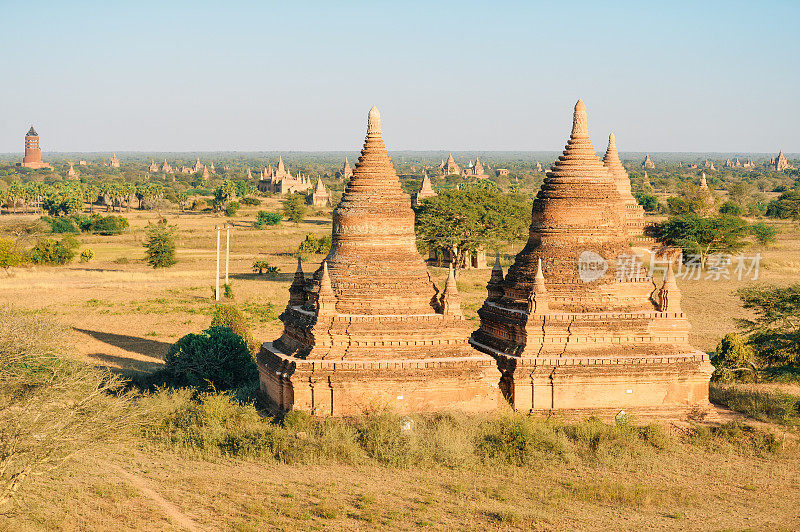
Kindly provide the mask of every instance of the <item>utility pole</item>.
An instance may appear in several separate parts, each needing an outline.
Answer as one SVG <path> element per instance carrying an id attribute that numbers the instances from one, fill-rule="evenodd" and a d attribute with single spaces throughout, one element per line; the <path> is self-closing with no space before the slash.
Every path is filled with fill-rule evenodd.
<path id="1" fill-rule="evenodd" d="M 225 267 L 225 285 L 229 285 L 229 255 L 230 233 L 230 226 L 226 226 L 226 244 Z"/>
<path id="2" fill-rule="evenodd" d="M 220 242 L 221 232 L 220 227 L 216 227 L 217 236 L 216 257 L 216 269 L 215 292 L 215 300 L 220 301 L 219 279 L 220 275 Z"/>

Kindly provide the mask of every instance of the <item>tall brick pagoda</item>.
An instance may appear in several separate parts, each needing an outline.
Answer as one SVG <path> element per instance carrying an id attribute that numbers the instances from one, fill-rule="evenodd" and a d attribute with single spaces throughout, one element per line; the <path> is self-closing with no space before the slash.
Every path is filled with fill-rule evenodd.
<path id="1" fill-rule="evenodd" d="M 415 244 L 414 214 L 382 140 L 380 114 L 374 106 L 369 113 L 366 140 L 354 172 L 333 215 L 331 252 L 309 280 L 304 277 L 300 264 L 291 287 L 289 303 L 281 316 L 285 330 L 278 340 L 263 344 L 258 358 L 261 390 L 282 410 L 299 409 L 318 415 L 348 415 L 385 407 L 400 412 L 452 409 L 476 411 L 495 409 L 502 401 L 498 385 L 500 376 L 494 359 L 471 349 L 468 342 L 470 329 L 461 312 L 459 296 L 452 271 L 441 293 L 430 277 Z"/>
<path id="2" fill-rule="evenodd" d="M 496 358 L 502 374 L 501 389 L 516 410 L 550 411 L 593 410 L 615 413 L 621 410 L 674 415 L 695 406 L 708 406 L 708 384 L 712 368 L 707 354 L 694 349 L 688 342 L 689 322 L 680 309 L 680 294 L 671 271 L 667 271 L 661 290 L 628 247 L 624 203 L 611 172 L 603 165 L 589 139 L 585 106 L 581 100 L 575 106 L 572 133 L 563 153 L 554 163 L 533 203 L 529 240 L 505 276 L 498 263 L 492 273 L 485 303 L 479 311 L 481 326 L 469 340 L 475 348 Z"/>
<path id="3" fill-rule="evenodd" d="M 33 169 L 52 169 L 52 166 L 42 161 L 40 144 L 39 140 L 39 136 L 32 125 L 25 137 L 25 151 L 22 163 L 18 163 L 18 166 Z"/>
<path id="4" fill-rule="evenodd" d="M 642 234 L 645 226 L 644 211 L 632 194 L 630 178 L 627 172 L 620 161 L 616 145 L 614 133 L 610 133 L 607 150 L 603 159 L 603 164 L 611 173 L 614 179 L 615 184 L 625 207 L 625 224 L 629 235 L 633 236 Z"/>

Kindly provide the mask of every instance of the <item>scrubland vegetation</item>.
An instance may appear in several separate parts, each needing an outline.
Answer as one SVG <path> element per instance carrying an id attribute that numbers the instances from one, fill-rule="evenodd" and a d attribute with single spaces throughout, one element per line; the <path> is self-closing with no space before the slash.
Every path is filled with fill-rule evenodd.
<path id="1" fill-rule="evenodd" d="M 298 412 L 273 417 L 258 401 L 254 354 L 259 342 L 277 337 L 289 286 L 300 256 L 306 273 L 314 270 L 330 248 L 330 209 L 311 209 L 292 196 L 285 202 L 241 188 L 241 167 L 213 183 L 164 183 L 139 190 L 121 187 L 91 207 L 58 193 L 39 213 L 15 214 L 24 207 L 6 202 L 0 226 L 0 340 L 0 529 L 204 528 L 246 530 L 268 528 L 577 528 L 794 529 L 800 496 L 798 348 L 800 232 L 792 215 L 792 175 L 709 173 L 709 185 L 719 187 L 717 212 L 697 212 L 690 179 L 651 171 L 649 189 L 641 188 L 641 172 L 632 171 L 634 188 L 655 221 L 666 223 L 674 243 L 687 250 L 704 245 L 717 252 L 751 251 L 762 255 L 759 280 L 678 278 L 695 345 L 713 354 L 716 369 L 710 399 L 725 408 L 673 422 L 624 416 L 609 419 L 532 416 L 506 411 L 480 417 L 454 413 L 403 416 L 379 409 L 353 418 L 317 420 Z M 457 246 L 462 253 L 488 242 L 506 268 L 527 235 L 530 199 L 539 178 L 520 162 L 510 178 L 453 189 L 416 208 L 422 249 Z M 224 303 L 214 303 L 209 290 L 214 274 L 215 225 L 232 225 L 229 290 Z M 466 316 L 473 321 L 484 298 L 487 270 L 462 270 L 457 280 Z M 732 238 L 705 238 L 719 229 L 713 220 L 724 220 Z M 455 186 L 453 176 L 433 176 L 436 187 Z M 446 271 L 431 267 L 431 275 L 440 282 Z M 109 213 L 90 212 L 105 205 Z"/>

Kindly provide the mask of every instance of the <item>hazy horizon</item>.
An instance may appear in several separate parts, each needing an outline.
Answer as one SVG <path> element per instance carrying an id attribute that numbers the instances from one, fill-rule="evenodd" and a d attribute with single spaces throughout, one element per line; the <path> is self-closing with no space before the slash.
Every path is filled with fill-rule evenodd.
<path id="1" fill-rule="evenodd" d="M 0 153 L 22 153 L 24 133 L 34 124 L 46 153 L 310 152 L 358 150 L 363 140 L 368 109 L 375 103 L 382 111 L 385 140 L 390 151 L 560 152 L 569 134 L 573 104 L 580 96 L 587 105 L 590 134 L 598 152 L 604 152 L 608 133 L 614 131 L 621 153 L 690 153 L 749 154 L 800 153 L 800 64 L 799 3 L 793 1 L 674 3 L 646 6 L 636 2 L 547 4 L 503 1 L 488 5 L 476 2 L 331 3 L 314 1 L 295 4 L 179 2 L 164 4 L 147 0 L 135 3 L 4 4 L 4 30 L 0 35 L 5 78 L 0 91 L 4 119 L 0 128 Z"/>

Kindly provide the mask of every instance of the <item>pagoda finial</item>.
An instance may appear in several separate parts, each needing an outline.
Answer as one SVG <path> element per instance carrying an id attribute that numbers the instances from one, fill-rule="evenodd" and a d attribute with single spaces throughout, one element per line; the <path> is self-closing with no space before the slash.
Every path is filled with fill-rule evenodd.
<path id="1" fill-rule="evenodd" d="M 540 257 L 538 260 L 537 269 L 532 290 L 529 295 L 528 302 L 528 314 L 546 314 L 549 310 L 549 296 L 545 285 L 545 281 L 542 268 L 542 262 Z"/>
<path id="2" fill-rule="evenodd" d="M 323 261 L 323 271 L 320 280 L 317 302 L 318 308 L 318 316 L 334 314 L 336 310 L 336 297 L 332 287 L 332 284 L 328 270 L 327 261 Z"/>
<path id="3" fill-rule="evenodd" d="M 458 293 L 452 262 L 449 265 L 448 277 L 441 298 L 441 305 L 443 315 L 459 316 L 463 316 L 460 305 L 461 301 Z"/>
<path id="4" fill-rule="evenodd" d="M 504 279 L 503 269 L 500 263 L 500 256 L 499 251 L 496 251 L 496 260 L 491 272 L 490 280 L 487 284 L 487 299 L 490 301 L 498 301 L 503 297 L 504 293 L 502 286 L 502 283 Z"/>
<path id="5" fill-rule="evenodd" d="M 663 312 L 678 313 L 682 312 L 680 305 L 681 298 L 680 291 L 677 284 L 671 260 L 670 259 L 665 275 L 663 284 L 658 294 L 659 304 L 659 310 Z"/>
<path id="6" fill-rule="evenodd" d="M 380 113 L 377 106 L 373 106 L 370 110 L 368 116 L 368 121 L 367 136 L 382 136 L 381 126 L 381 122 Z"/>
<path id="7" fill-rule="evenodd" d="M 305 280 L 305 276 L 303 271 L 301 258 L 298 255 L 297 262 L 297 268 L 291 285 L 289 289 L 290 296 L 289 299 L 288 307 L 295 306 L 302 306 L 306 301 Z"/>
<path id="8" fill-rule="evenodd" d="M 572 137 L 588 137 L 588 127 L 586 109 L 585 105 L 580 98 L 575 105 L 573 120 Z"/>

